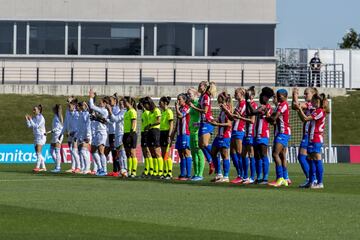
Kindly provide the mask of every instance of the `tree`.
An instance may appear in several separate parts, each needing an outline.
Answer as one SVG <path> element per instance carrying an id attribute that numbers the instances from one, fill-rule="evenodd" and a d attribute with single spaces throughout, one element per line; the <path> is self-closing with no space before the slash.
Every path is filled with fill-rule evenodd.
<path id="1" fill-rule="evenodd" d="M 352 27 L 351 30 L 350 28 L 342 39 L 342 43 L 339 44 L 339 47 L 342 49 L 360 49 L 360 36 Z"/>

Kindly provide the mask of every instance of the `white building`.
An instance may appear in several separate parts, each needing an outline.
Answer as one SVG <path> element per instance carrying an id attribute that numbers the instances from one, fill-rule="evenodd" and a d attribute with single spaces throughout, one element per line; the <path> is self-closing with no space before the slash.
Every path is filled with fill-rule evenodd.
<path id="1" fill-rule="evenodd" d="M 203 80 L 213 80 L 220 84 L 237 85 L 242 82 L 246 85 L 254 84 L 269 85 L 275 84 L 275 71 L 276 67 L 275 50 L 276 0 L 0 0 L 0 57 L 3 83 L 14 83 L 31 84 L 35 83 L 76 84 L 157 84 L 161 85 L 184 84 L 190 85 Z"/>

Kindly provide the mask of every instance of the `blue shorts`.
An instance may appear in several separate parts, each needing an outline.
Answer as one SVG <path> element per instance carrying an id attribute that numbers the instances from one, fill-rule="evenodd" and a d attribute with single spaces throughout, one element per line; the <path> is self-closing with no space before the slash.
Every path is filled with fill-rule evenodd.
<path id="1" fill-rule="evenodd" d="M 243 145 L 246 146 L 250 146 L 248 145 L 253 146 L 254 144 L 254 140 L 253 136 L 246 136 L 244 139 Z"/>
<path id="2" fill-rule="evenodd" d="M 278 143 L 282 144 L 284 147 L 288 147 L 288 143 L 291 137 L 292 136 L 285 134 L 281 134 L 281 133 L 277 135 L 276 136 L 274 141 L 274 145 L 276 145 Z"/>
<path id="3" fill-rule="evenodd" d="M 232 133 L 231 138 L 234 139 L 238 139 L 243 141 L 245 136 L 245 131 L 232 131 Z"/>
<path id="4" fill-rule="evenodd" d="M 313 153 L 317 153 L 321 154 L 321 149 L 323 145 L 323 143 L 312 143 L 310 142 L 308 146 L 307 151 L 309 154 Z"/>
<path id="5" fill-rule="evenodd" d="M 190 148 L 190 136 L 188 135 L 178 135 L 177 137 L 175 146 L 177 150 L 191 149 Z"/>
<path id="6" fill-rule="evenodd" d="M 201 121 L 200 126 L 198 134 L 200 136 L 207 134 L 212 134 L 214 130 L 214 126 L 209 123 L 203 122 L 202 123 Z"/>
<path id="7" fill-rule="evenodd" d="M 308 147 L 309 143 L 309 139 L 308 135 L 304 135 L 300 144 L 300 149 L 305 149 L 305 151 Z"/>
<path id="8" fill-rule="evenodd" d="M 257 137 L 256 139 L 255 137 L 255 141 L 254 145 L 263 145 L 268 146 L 269 144 L 269 138 L 267 138 Z"/>
<path id="9" fill-rule="evenodd" d="M 214 140 L 212 145 L 218 148 L 230 148 L 230 146 L 231 138 L 216 137 Z"/>

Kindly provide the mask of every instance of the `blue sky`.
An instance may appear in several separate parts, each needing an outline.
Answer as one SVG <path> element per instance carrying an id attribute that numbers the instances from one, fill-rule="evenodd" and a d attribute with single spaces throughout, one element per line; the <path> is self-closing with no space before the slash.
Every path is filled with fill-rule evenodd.
<path id="1" fill-rule="evenodd" d="M 276 32 L 276 40 L 278 48 L 336 48 L 338 43 L 340 42 L 347 29 L 352 27 L 358 32 L 360 32 L 360 0 L 277 0 L 277 8 L 278 24 Z"/>

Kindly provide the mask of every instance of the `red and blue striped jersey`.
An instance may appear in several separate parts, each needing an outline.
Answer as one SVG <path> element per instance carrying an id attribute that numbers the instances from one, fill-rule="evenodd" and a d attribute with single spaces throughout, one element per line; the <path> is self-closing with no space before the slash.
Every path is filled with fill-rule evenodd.
<path id="1" fill-rule="evenodd" d="M 312 106 L 311 102 L 307 102 L 305 103 L 306 107 L 306 108 L 304 112 L 306 116 L 311 116 L 312 112 L 316 109 Z M 305 121 L 303 125 L 303 135 L 308 135 L 309 131 L 310 123 L 309 121 Z"/>
<path id="2" fill-rule="evenodd" d="M 254 136 L 255 132 L 255 124 L 250 122 L 246 122 L 245 126 L 246 136 Z M 258 105 L 255 103 L 257 102 L 251 101 L 251 103 L 250 103 L 253 108 L 253 109 L 257 109 Z M 247 118 L 249 118 L 253 116 L 248 116 L 246 115 Z"/>
<path id="3" fill-rule="evenodd" d="M 288 103 L 286 101 L 278 103 L 278 105 L 275 112 L 280 113 L 280 115 L 278 119 L 276 120 L 275 131 L 275 135 L 280 134 L 282 134 L 291 135 L 290 122 L 289 124 L 290 116 L 290 112 Z"/>
<path id="4" fill-rule="evenodd" d="M 231 138 L 232 127 L 230 126 L 225 127 L 223 126 L 219 126 L 218 129 L 218 135 L 216 136 L 226 138 Z M 229 119 L 227 114 L 226 114 L 224 110 L 221 110 L 221 111 L 218 118 L 218 122 L 221 123 L 228 123 Z"/>
<path id="5" fill-rule="evenodd" d="M 184 105 L 179 108 L 180 113 L 181 111 L 182 117 L 183 118 L 178 118 L 177 130 L 177 134 L 180 135 L 190 135 L 189 125 L 190 121 L 190 108 L 188 105 Z"/>
<path id="6" fill-rule="evenodd" d="M 237 106 L 235 109 L 235 113 L 239 114 L 240 116 L 245 117 L 246 113 L 246 101 L 244 100 L 242 100 Z M 245 131 L 245 120 L 235 119 L 233 123 L 233 131 Z"/>
<path id="7" fill-rule="evenodd" d="M 268 121 L 266 119 L 266 111 L 264 111 L 257 115 L 256 122 L 256 137 L 261 138 L 269 138 L 270 136 L 270 130 Z M 267 105 L 261 105 L 267 109 L 268 114 L 272 115 L 272 108 L 270 104 L 265 104 Z"/>
<path id="8" fill-rule="evenodd" d="M 326 112 L 321 108 L 317 108 L 319 109 L 314 110 L 311 115 L 313 119 L 310 123 L 309 132 L 309 138 L 310 142 L 317 143 L 323 143 L 324 141 L 323 135 L 324 133 L 326 116 Z"/>
<path id="9" fill-rule="evenodd" d="M 214 119 L 212 115 L 212 108 L 211 99 L 208 93 L 204 93 L 204 94 L 200 96 L 199 101 L 199 105 L 201 109 L 205 109 L 205 107 L 208 107 L 208 109 L 207 113 L 201 113 L 201 119 L 200 117 L 201 122 L 210 122 Z"/>

